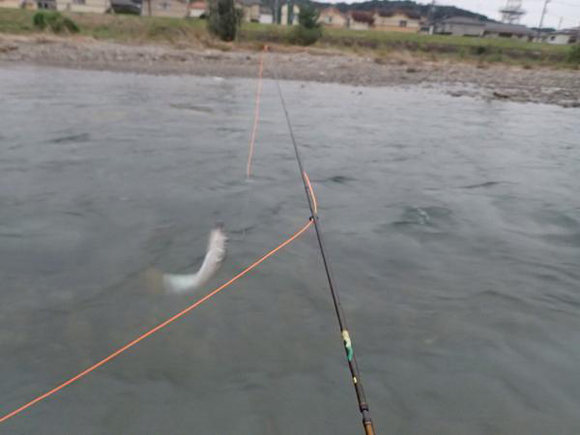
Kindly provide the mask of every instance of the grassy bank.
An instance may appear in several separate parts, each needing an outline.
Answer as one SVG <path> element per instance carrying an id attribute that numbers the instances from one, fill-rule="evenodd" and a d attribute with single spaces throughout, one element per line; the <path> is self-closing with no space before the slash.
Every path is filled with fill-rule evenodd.
<path id="1" fill-rule="evenodd" d="M 326 29 L 323 37 L 316 46 L 332 48 L 347 49 L 367 54 L 372 53 L 378 60 L 389 57 L 398 52 L 404 52 L 434 61 L 442 59 L 459 60 L 482 62 L 499 62 L 522 65 L 569 66 L 567 62 L 571 47 L 527 42 L 503 38 L 476 38 L 440 35 L 428 35 L 412 33 L 372 31 L 355 31 L 344 29 Z M 244 39 L 256 41 L 285 43 L 286 36 L 283 28 L 254 24 L 249 24 L 244 27 L 242 34 Z"/>
<path id="2" fill-rule="evenodd" d="M 375 57 L 379 63 L 401 54 L 436 61 L 441 59 L 475 62 L 496 62 L 529 66 L 575 66 L 567 62 L 570 51 L 569 47 L 524 42 L 509 39 L 491 38 L 475 38 L 374 31 L 356 31 L 337 29 L 326 29 L 324 35 L 315 47 L 352 51 Z M 273 44 L 288 45 L 288 27 L 254 24 L 244 24 L 239 42 L 233 45 L 223 44 L 211 38 L 205 29 L 205 21 L 194 19 L 188 19 L 115 15 L 67 14 L 78 26 L 82 35 L 98 39 L 129 43 L 170 43 L 180 46 L 192 45 L 217 47 L 226 50 L 238 46 L 246 48 L 257 48 L 265 43 Z M 32 24 L 33 11 L 0 9 L 0 33 L 23 34 L 40 33 Z"/>
<path id="3" fill-rule="evenodd" d="M 143 17 L 131 15 L 119 15 L 77 14 L 65 13 L 64 15 L 70 18 L 78 25 L 81 35 L 92 37 L 98 39 L 129 43 L 163 42 L 164 41 L 175 42 L 179 41 L 190 42 L 202 41 L 208 37 L 205 27 L 205 22 L 201 20 L 153 17 Z M 0 9 L 0 33 L 22 34 L 43 33 L 33 26 L 34 11 L 7 9 Z"/>

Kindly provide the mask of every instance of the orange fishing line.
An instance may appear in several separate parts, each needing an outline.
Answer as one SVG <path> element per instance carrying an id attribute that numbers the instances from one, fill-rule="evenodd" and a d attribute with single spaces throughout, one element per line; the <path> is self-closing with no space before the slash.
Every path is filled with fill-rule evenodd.
<path id="1" fill-rule="evenodd" d="M 191 305 L 181 311 L 155 327 L 146 332 L 87 369 L 81 372 L 49 391 L 37 397 L 24 405 L 5 415 L 0 418 L 0 423 L 4 422 L 43 400 L 51 396 L 67 386 L 77 381 L 118 356 L 148 337 L 167 326 L 205 302 L 241 278 L 262 263 L 267 259 L 296 239 L 301 235 L 312 225 L 313 221 L 309 219 L 309 222 L 285 241 L 267 253 L 234 277 Z"/>
<path id="2" fill-rule="evenodd" d="M 255 104 L 254 120 L 252 132 L 250 140 L 248 157 L 246 174 L 247 178 L 251 178 L 251 170 L 252 160 L 254 152 L 254 147 L 257 134 L 260 112 L 260 104 L 263 85 L 263 72 L 264 58 L 268 47 L 266 44 L 261 54 L 259 67 L 258 80 L 258 86 L 256 91 Z"/>

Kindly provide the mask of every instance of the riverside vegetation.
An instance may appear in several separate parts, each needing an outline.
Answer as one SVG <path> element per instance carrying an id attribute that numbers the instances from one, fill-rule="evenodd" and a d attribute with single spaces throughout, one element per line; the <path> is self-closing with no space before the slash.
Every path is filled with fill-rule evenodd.
<path id="1" fill-rule="evenodd" d="M 321 33 L 315 28 L 306 30 L 317 33 L 315 47 L 347 51 L 374 57 L 379 62 L 399 53 L 431 61 L 443 60 L 448 61 L 487 63 L 498 63 L 528 67 L 543 66 L 563 68 L 580 68 L 580 51 L 578 47 L 559 46 L 504 39 L 488 39 L 371 31 L 355 31 L 343 29 L 326 29 Z M 233 43 L 220 43 L 208 32 L 205 20 L 121 15 L 73 14 L 65 12 L 57 22 L 67 22 L 68 33 L 75 33 L 101 40 L 130 44 L 165 43 L 182 46 L 206 46 L 227 51 L 238 48 L 245 49 L 260 49 L 265 44 L 291 45 L 296 44 L 306 45 L 303 38 L 297 38 L 297 30 L 286 26 L 275 26 L 244 22 Z M 49 24 L 43 27 L 34 23 L 34 11 L 4 9 L 0 11 L 0 33 L 15 34 L 31 34 L 57 30 Z"/>

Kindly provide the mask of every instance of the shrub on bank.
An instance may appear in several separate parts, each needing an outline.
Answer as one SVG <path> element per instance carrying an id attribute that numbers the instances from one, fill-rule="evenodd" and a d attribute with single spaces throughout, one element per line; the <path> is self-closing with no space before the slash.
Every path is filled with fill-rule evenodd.
<path id="1" fill-rule="evenodd" d="M 571 48 L 568 54 L 568 62 L 573 64 L 580 65 L 580 45 L 575 45 L 575 46 Z"/>
<path id="2" fill-rule="evenodd" d="M 243 14 L 242 10 L 238 9 L 235 4 L 234 0 L 212 0 L 209 4 L 209 14 L 207 24 L 209 32 L 215 36 L 219 37 L 223 41 L 229 42 L 235 40 L 237 36 L 240 27 Z"/>
<path id="3" fill-rule="evenodd" d="M 35 28 L 42 30 L 49 30 L 55 33 L 60 33 L 64 32 L 71 33 L 79 33 L 79 28 L 73 20 L 63 16 L 58 12 L 51 11 L 53 12 L 38 12 L 33 15 L 33 24 Z"/>
<path id="4" fill-rule="evenodd" d="M 317 42 L 320 37 L 321 37 L 322 33 L 320 28 L 309 29 L 299 25 L 294 28 L 290 33 L 288 37 L 290 43 L 295 45 L 299 45 L 306 46 L 311 45 Z"/>
<path id="5" fill-rule="evenodd" d="M 303 5 L 298 16 L 299 25 L 292 30 L 289 36 L 289 42 L 292 44 L 302 45 L 304 46 L 311 45 L 318 41 L 322 35 L 322 28 L 320 23 L 318 22 L 319 14 L 317 9 L 310 5 Z"/>

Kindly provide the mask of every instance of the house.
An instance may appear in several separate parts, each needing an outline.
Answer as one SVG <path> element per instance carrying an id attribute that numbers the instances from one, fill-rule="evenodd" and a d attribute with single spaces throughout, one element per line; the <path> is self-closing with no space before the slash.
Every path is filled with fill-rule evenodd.
<path id="1" fill-rule="evenodd" d="M 565 45 L 569 44 L 570 39 L 571 35 L 566 33 L 560 32 L 553 32 L 550 34 L 545 36 L 545 37 L 542 42 L 544 42 L 555 45 Z"/>
<path id="2" fill-rule="evenodd" d="M 65 11 L 85 13 L 95 13 L 102 14 L 107 12 L 111 10 L 111 4 L 110 0 L 56 0 L 56 9 L 59 11 Z"/>
<path id="3" fill-rule="evenodd" d="M 373 26 L 374 22 L 373 12 L 359 11 L 351 11 L 348 15 L 348 28 L 354 30 L 368 30 Z"/>
<path id="4" fill-rule="evenodd" d="M 56 0 L 37 0 L 37 9 L 50 10 L 56 10 Z"/>
<path id="5" fill-rule="evenodd" d="M 263 24 L 271 24 L 274 22 L 273 17 L 272 11 L 270 8 L 261 6 L 263 7 L 260 7 L 260 13 L 259 22 Z"/>
<path id="6" fill-rule="evenodd" d="M 152 16 L 171 17 L 179 18 L 188 16 L 189 12 L 188 7 L 188 0 L 143 0 L 142 11 L 142 15 Z"/>
<path id="7" fill-rule="evenodd" d="M 21 0 L 0 0 L 0 8 L 21 8 Z"/>
<path id="8" fill-rule="evenodd" d="M 281 9 L 281 19 L 280 24 L 283 25 L 289 25 L 290 23 L 290 19 L 292 20 L 292 25 L 298 25 L 298 17 L 300 10 L 301 9 L 297 6 L 299 5 L 294 4 L 292 10 L 292 15 L 293 16 L 289 17 L 288 12 L 289 14 L 289 9 L 288 4 L 284 4 Z"/>
<path id="9" fill-rule="evenodd" d="M 207 14 L 207 3 L 204 1 L 195 1 L 191 3 L 190 3 L 188 8 L 189 12 L 188 16 L 194 18 L 206 18 Z"/>
<path id="10" fill-rule="evenodd" d="M 460 36 L 483 37 L 485 30 L 485 22 L 476 19 L 464 17 L 451 17 L 435 23 L 434 29 L 434 33 L 438 34 Z"/>
<path id="11" fill-rule="evenodd" d="M 566 29 L 550 33 L 551 34 L 547 35 L 544 42 L 551 44 L 558 45 L 563 45 L 572 44 L 580 42 L 580 27 L 576 27 L 578 28 Z"/>
<path id="12" fill-rule="evenodd" d="M 337 8 L 333 7 L 327 7 L 329 8 L 322 9 L 319 14 L 318 22 L 328 27 L 343 28 L 347 26 L 348 22 L 347 16 L 340 12 Z"/>
<path id="13" fill-rule="evenodd" d="M 494 22 L 485 22 L 483 37 L 498 37 L 524 40 L 529 41 L 533 40 L 535 33 L 532 29 L 530 29 L 523 25 Z"/>
<path id="14" fill-rule="evenodd" d="M 243 14 L 243 20 L 246 22 L 259 22 L 260 18 L 260 10 L 261 4 L 260 0 L 240 0 L 239 2 L 242 8 Z"/>
<path id="15" fill-rule="evenodd" d="M 421 26 L 420 23 L 421 20 L 419 15 L 411 11 L 393 10 L 395 11 L 378 11 L 373 15 L 374 21 L 374 28 L 378 30 L 388 31 L 411 32 L 418 32 Z"/>
<path id="16" fill-rule="evenodd" d="M 501 37 L 531 41 L 535 37 L 535 32 L 525 26 L 521 25 L 487 21 L 481 21 L 476 19 L 465 17 L 452 17 L 440 21 L 435 24 L 435 33 L 439 34 L 459 36 L 482 37 Z"/>

